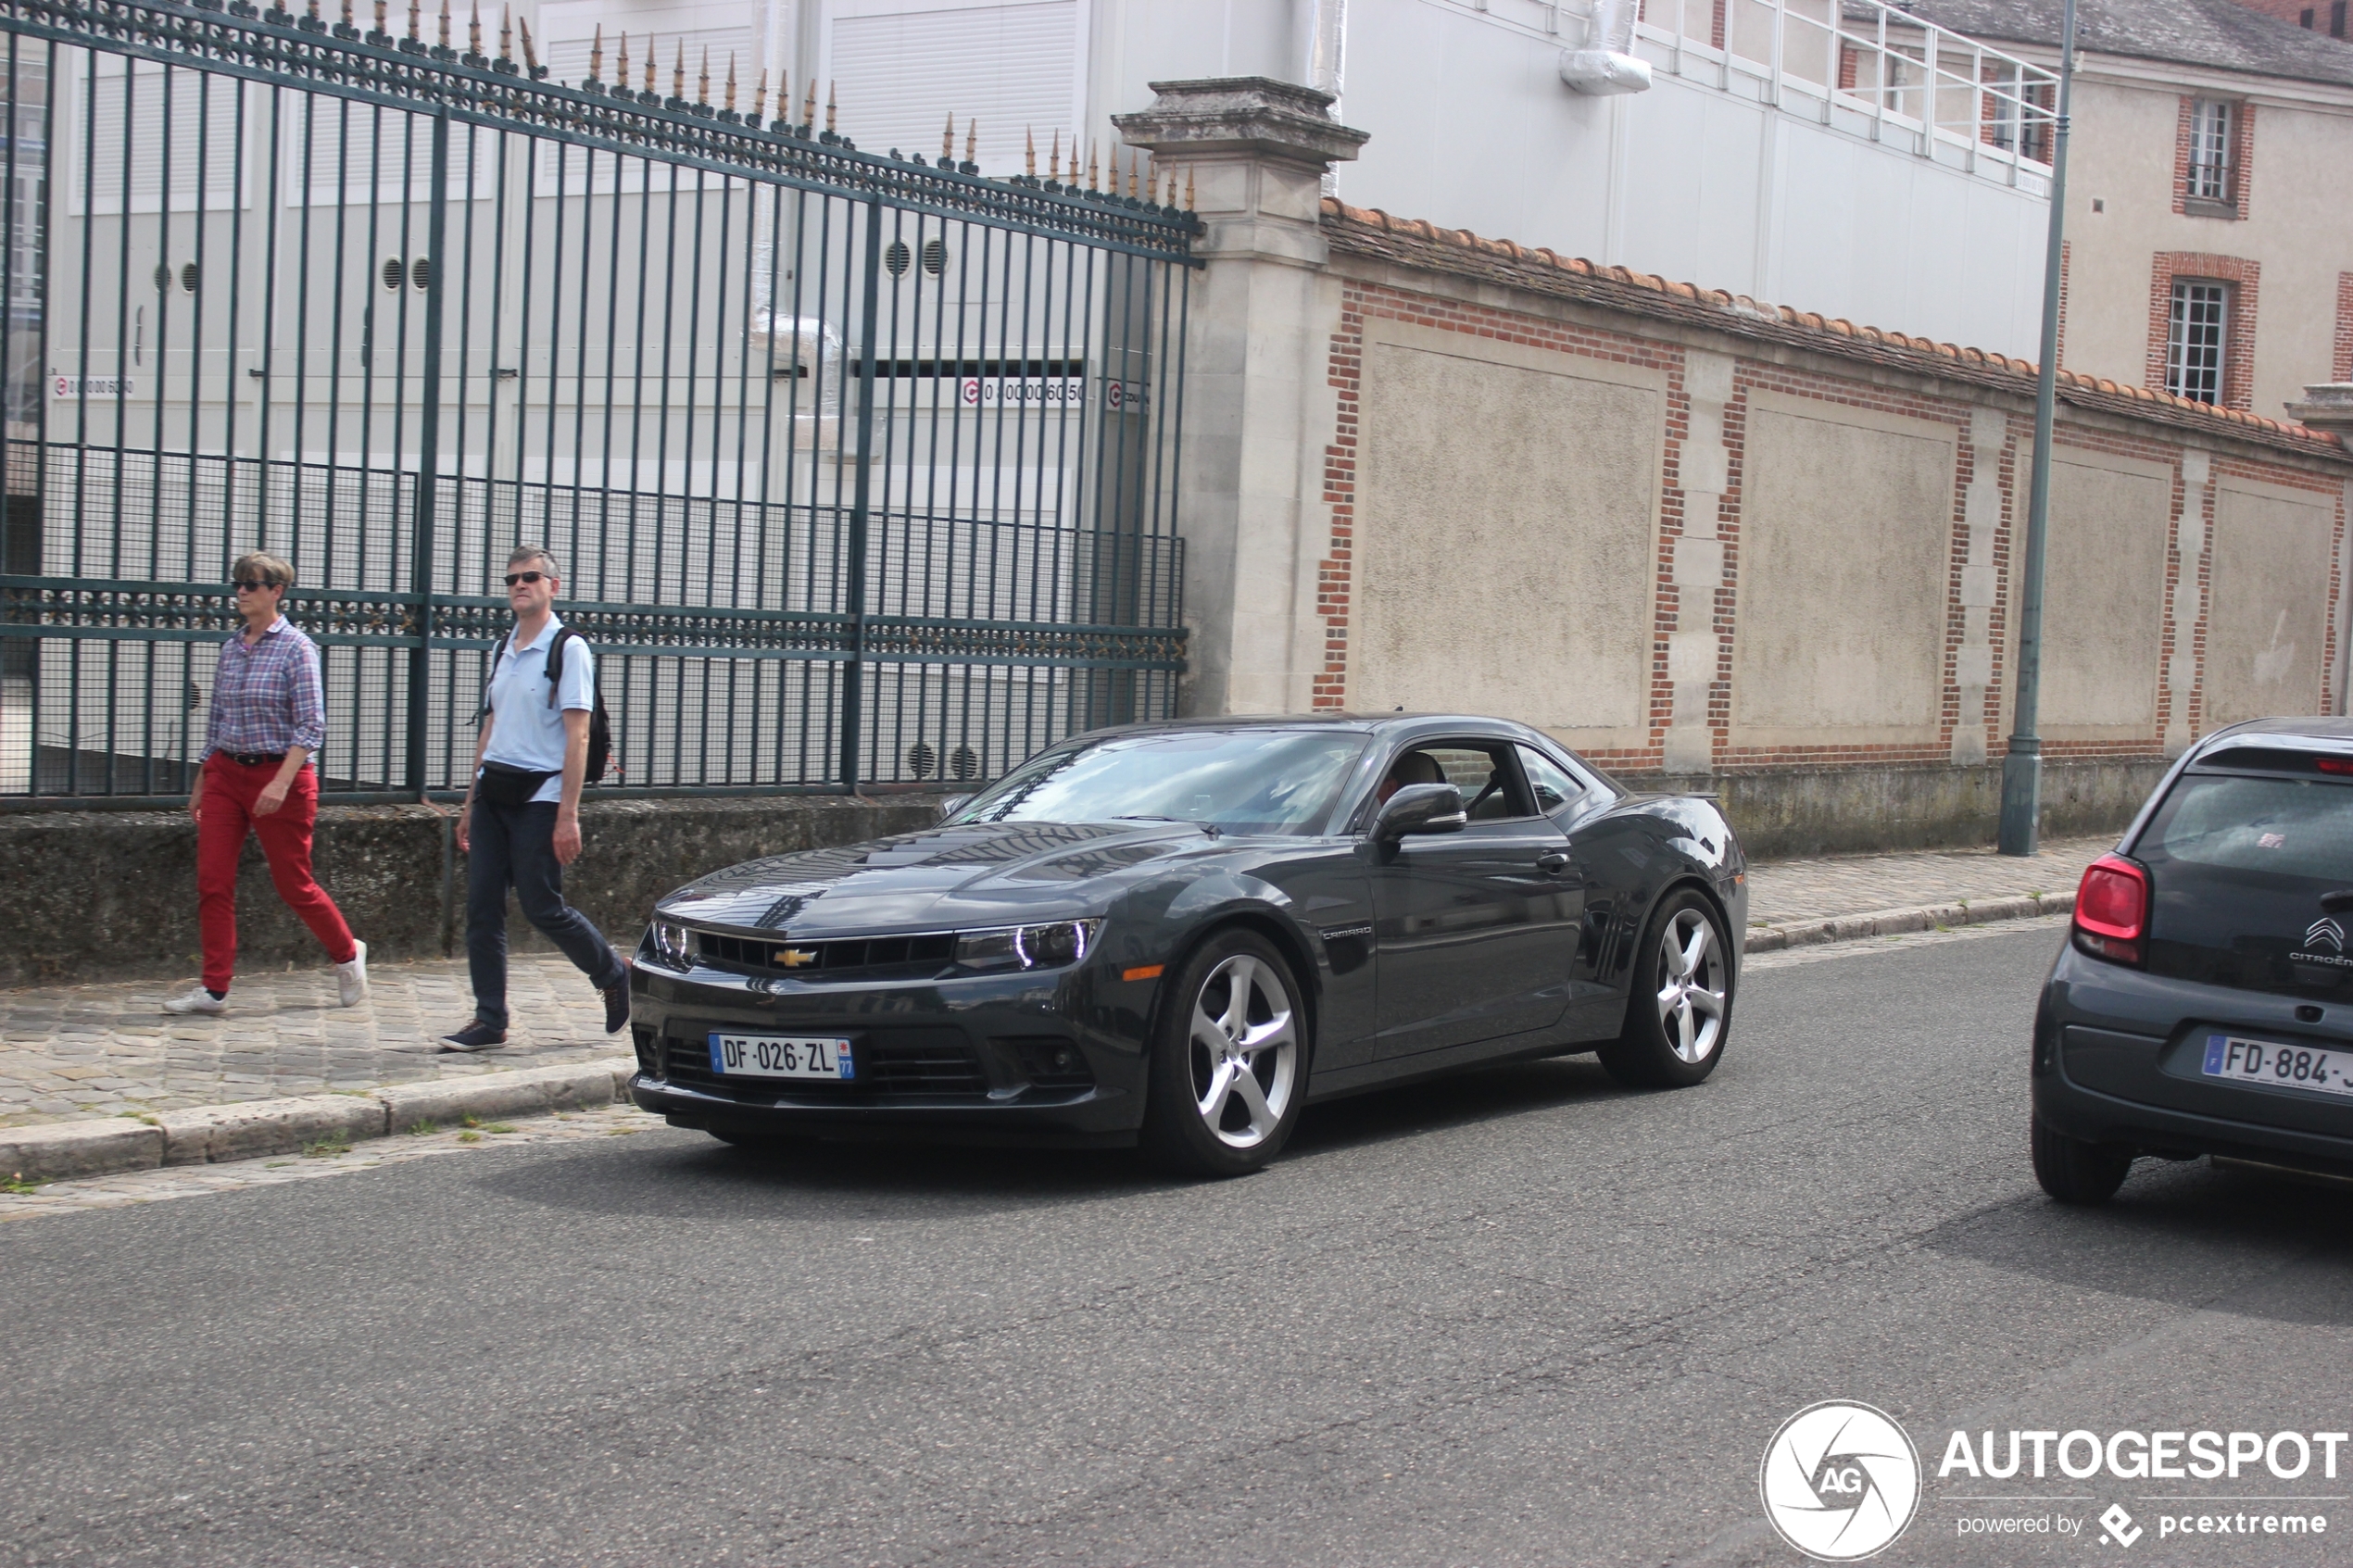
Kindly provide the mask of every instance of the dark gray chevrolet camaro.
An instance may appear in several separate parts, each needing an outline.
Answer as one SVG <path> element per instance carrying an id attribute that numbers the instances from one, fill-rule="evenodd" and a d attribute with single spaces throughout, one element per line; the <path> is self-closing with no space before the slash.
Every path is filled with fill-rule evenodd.
<path id="1" fill-rule="evenodd" d="M 1744 856 L 1712 798 L 1629 793 L 1538 731 L 1494 718 L 1396 716 L 1176 721 L 1093 732 L 1045 750 L 924 832 L 748 862 L 700 879 L 661 899 L 640 947 L 635 977 L 635 1103 L 738 1145 L 912 1128 L 958 1138 L 1142 1146 L 1165 1167 L 1207 1175 L 1242 1173 L 1275 1157 L 1306 1103 L 1482 1063 L 1592 1050 L 1620 1081 L 1660 1087 L 1698 1084 L 1726 1047 L 1745 918 Z"/>

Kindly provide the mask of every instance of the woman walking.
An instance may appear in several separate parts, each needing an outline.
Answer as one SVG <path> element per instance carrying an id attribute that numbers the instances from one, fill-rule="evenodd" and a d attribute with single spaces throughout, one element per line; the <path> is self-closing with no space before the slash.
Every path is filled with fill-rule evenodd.
<path id="1" fill-rule="evenodd" d="M 246 625 L 221 647 L 206 743 L 188 807 L 198 826 L 198 897 L 204 960 L 202 983 L 162 1006 L 170 1013 L 220 1014 L 233 974 L 236 944 L 235 898 L 238 864 L 248 833 L 258 835 L 278 895 L 308 925 L 335 965 L 341 1005 L 354 1006 L 367 997 L 366 946 L 353 937 L 339 910 L 313 877 L 310 861 L 319 788 L 309 761 L 324 738 L 324 709 L 320 659 L 316 646 L 280 614 L 281 600 L 295 578 L 290 564 L 258 551 L 240 558 L 232 571 L 237 608 Z"/>

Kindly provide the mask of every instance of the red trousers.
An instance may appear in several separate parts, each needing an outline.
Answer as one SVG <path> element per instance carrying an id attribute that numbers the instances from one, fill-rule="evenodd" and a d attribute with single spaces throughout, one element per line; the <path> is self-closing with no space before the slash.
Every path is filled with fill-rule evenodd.
<path id="1" fill-rule="evenodd" d="M 213 992 L 227 992 L 233 980 L 236 947 L 235 897 L 239 861 L 248 832 L 258 836 L 279 897 L 304 921 L 335 963 L 348 962 L 356 954 L 356 943 L 336 905 L 318 884 L 311 870 L 312 835 L 318 809 L 316 771 L 307 766 L 296 775 L 278 811 L 256 816 L 253 803 L 280 769 L 276 762 L 247 767 L 217 751 L 206 760 L 198 836 L 197 876 L 203 953 L 203 985 Z"/>

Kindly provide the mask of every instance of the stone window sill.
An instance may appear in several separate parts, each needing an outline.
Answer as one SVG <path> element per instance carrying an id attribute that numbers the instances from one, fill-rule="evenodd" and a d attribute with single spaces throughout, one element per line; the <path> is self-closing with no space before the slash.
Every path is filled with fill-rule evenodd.
<path id="1" fill-rule="evenodd" d="M 2237 220 L 2240 216 L 2238 205 L 2233 201 L 2224 201 L 2208 198 L 2189 197 L 2184 199 L 2183 211 L 2185 216 Z"/>

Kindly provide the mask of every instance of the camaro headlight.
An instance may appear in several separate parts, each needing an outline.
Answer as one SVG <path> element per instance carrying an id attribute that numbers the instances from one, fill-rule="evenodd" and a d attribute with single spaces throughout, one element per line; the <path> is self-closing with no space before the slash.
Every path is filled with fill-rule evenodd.
<path id="1" fill-rule="evenodd" d="M 682 972 L 690 972 L 695 965 L 689 934 L 685 926 L 673 922 L 655 920 L 648 928 L 645 943 L 648 956 L 661 966 Z"/>
<path id="2" fill-rule="evenodd" d="M 1091 948 L 1100 922 L 1092 919 L 1019 927 L 962 933 L 957 938 L 956 962 L 969 968 L 994 970 L 1032 970 L 1067 967 L 1081 961 Z"/>

